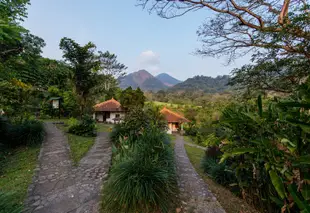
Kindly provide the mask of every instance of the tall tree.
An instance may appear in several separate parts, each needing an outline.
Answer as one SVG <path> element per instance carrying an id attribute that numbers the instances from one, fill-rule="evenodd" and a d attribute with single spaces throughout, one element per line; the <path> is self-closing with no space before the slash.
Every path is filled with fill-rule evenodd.
<path id="1" fill-rule="evenodd" d="M 204 46 L 197 53 L 208 56 L 227 56 L 230 61 L 238 57 L 246 54 L 255 49 L 262 48 L 268 50 L 272 50 L 281 55 L 301 55 L 310 59 L 310 37 L 309 24 L 310 26 L 309 0 L 294 1 L 290 0 L 250 0 L 252 1 L 242 0 L 238 1 L 234 0 L 184 0 L 180 1 L 164 0 L 137 0 L 139 5 L 149 9 L 150 12 L 154 11 L 160 16 L 164 18 L 171 18 L 181 16 L 188 12 L 203 9 L 211 10 L 215 15 L 209 18 L 200 28 L 197 32 Z"/>
<path id="2" fill-rule="evenodd" d="M 310 61 L 302 57 L 296 57 L 292 58 L 272 59 L 267 58 L 263 58 L 255 61 L 255 64 L 251 64 L 245 65 L 240 68 L 237 68 L 232 71 L 232 77 L 229 84 L 245 91 L 246 92 L 250 91 L 261 92 L 270 92 L 291 93 L 302 83 L 306 80 L 310 73 L 308 68 L 310 65 Z"/>
<path id="3" fill-rule="evenodd" d="M 142 92 L 140 88 L 138 88 L 135 90 L 134 90 L 130 87 L 129 87 L 122 91 L 120 99 L 121 106 L 128 110 L 135 108 L 142 108 L 144 105 L 146 99 L 143 92 Z"/>
<path id="4" fill-rule="evenodd" d="M 19 24 L 23 19 L 27 17 L 27 13 L 26 8 L 29 3 L 29 0 L 17 0 L 13 1 L 9 0 L 0 0 L 0 58 L 0 62 L 7 60 L 10 56 L 18 54 L 23 51 L 22 40 L 22 35 L 28 31 Z"/>
<path id="5" fill-rule="evenodd" d="M 116 55 L 111 53 L 108 51 L 104 52 L 99 52 L 99 55 L 101 63 L 101 73 L 105 74 L 106 75 L 112 76 L 116 79 L 125 75 L 125 71 L 127 68 L 125 65 L 119 62 L 118 63 L 117 57 Z"/>
<path id="6" fill-rule="evenodd" d="M 92 88 L 96 85 L 97 81 L 97 73 L 100 68 L 100 61 L 98 56 L 96 53 L 96 46 L 90 42 L 83 46 L 80 45 L 73 40 L 65 37 L 61 39 L 60 44 L 60 48 L 63 52 L 63 57 L 70 67 L 72 71 L 73 77 L 73 81 L 75 92 L 78 95 L 81 115 L 85 113 L 86 108 L 89 95 Z"/>
<path id="7" fill-rule="evenodd" d="M 104 53 L 99 51 L 100 67 L 100 69 L 98 77 L 98 81 L 99 83 L 94 87 L 92 91 L 93 95 L 97 96 L 97 100 L 100 99 L 104 99 L 113 97 L 113 95 L 116 91 L 118 87 L 118 83 L 117 79 L 125 75 L 125 71 L 127 68 L 126 66 L 118 61 L 116 55 L 111 53 L 108 51 L 104 52 Z"/>

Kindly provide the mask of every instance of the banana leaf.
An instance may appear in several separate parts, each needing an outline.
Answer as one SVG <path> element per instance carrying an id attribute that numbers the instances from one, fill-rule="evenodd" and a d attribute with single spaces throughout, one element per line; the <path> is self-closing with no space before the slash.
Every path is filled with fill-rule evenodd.
<path id="1" fill-rule="evenodd" d="M 270 169 L 269 173 L 272 183 L 276 190 L 279 196 L 283 199 L 286 197 L 285 188 L 283 183 L 281 179 L 275 171 L 271 170 Z"/>
<path id="2" fill-rule="evenodd" d="M 291 184 L 291 185 L 288 186 L 288 190 L 294 201 L 297 205 L 300 210 L 302 210 L 303 213 L 310 213 L 310 206 L 306 201 L 302 201 L 298 195 L 297 196 L 297 191 L 296 186 L 295 186 Z"/>
<path id="3" fill-rule="evenodd" d="M 308 109 L 310 109 L 310 104 L 308 103 L 292 102 L 283 102 L 276 104 L 280 107 L 298 107 Z"/>
<path id="4" fill-rule="evenodd" d="M 310 185 L 306 184 L 303 184 L 302 188 L 301 193 L 304 199 L 308 201 L 310 200 Z"/>
<path id="5" fill-rule="evenodd" d="M 293 166 L 306 165 L 310 165 L 310 155 L 303 155 L 305 156 L 300 156 L 298 160 L 294 161 L 292 164 Z"/>

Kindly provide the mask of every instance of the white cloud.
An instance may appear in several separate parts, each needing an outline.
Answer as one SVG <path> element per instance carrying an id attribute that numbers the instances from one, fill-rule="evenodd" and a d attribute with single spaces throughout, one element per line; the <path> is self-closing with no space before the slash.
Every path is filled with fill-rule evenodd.
<path id="1" fill-rule="evenodd" d="M 160 56 L 156 53 L 151 50 L 147 50 L 143 52 L 139 55 L 137 62 L 137 66 L 139 70 L 142 69 L 144 69 L 152 73 L 153 74 L 158 74 L 158 73 L 160 69 Z"/>

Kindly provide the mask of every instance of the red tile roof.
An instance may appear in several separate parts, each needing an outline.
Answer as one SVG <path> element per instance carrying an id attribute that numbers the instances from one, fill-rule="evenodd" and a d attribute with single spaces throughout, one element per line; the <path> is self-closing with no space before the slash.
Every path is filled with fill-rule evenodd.
<path id="1" fill-rule="evenodd" d="M 162 113 L 167 121 L 167 122 L 178 123 L 183 123 L 190 122 L 189 120 L 177 113 L 170 110 L 165 107 L 160 111 Z"/>
<path id="2" fill-rule="evenodd" d="M 122 108 L 120 103 L 113 98 L 111 99 L 106 101 L 95 105 L 94 107 L 95 111 L 125 111 Z"/>

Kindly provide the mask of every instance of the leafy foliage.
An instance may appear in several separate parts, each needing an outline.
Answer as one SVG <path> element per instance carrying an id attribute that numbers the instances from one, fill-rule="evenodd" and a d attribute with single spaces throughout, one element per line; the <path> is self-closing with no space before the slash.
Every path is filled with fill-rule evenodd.
<path id="1" fill-rule="evenodd" d="M 199 55 L 216 57 L 219 56 L 227 56 L 229 62 L 252 51 L 256 51 L 260 49 L 272 52 L 279 55 L 285 55 L 289 56 L 296 55 L 301 55 L 306 58 L 310 59 L 309 50 L 309 33 L 308 29 L 309 25 L 309 2 L 305 1 L 297 3 L 293 1 L 254 0 L 250 2 L 230 0 L 209 1 L 187 0 L 177 1 L 163 0 L 158 2 L 157 0 L 137 0 L 139 4 L 144 8 L 148 8 L 164 18 L 171 18 L 181 16 L 191 11 L 195 11 L 199 9 L 209 10 L 215 14 L 207 19 L 198 30 L 197 33 L 202 43 L 202 47 L 198 52 Z"/>
<path id="2" fill-rule="evenodd" d="M 298 103 L 271 103 L 265 108 L 258 97 L 257 108 L 253 106 L 240 106 L 227 108 L 223 113 L 221 124 L 226 130 L 228 134 L 221 150 L 223 154 L 221 161 L 222 163 L 227 159 L 233 160 L 232 169 L 236 171 L 239 187 L 243 190 L 243 194 L 248 194 L 252 202 L 259 202 L 262 209 L 267 207 L 270 212 L 275 211 L 277 205 L 284 210 L 288 210 L 291 212 L 303 211 L 307 212 L 309 207 L 308 198 L 302 195 L 309 193 L 302 190 L 307 190 L 309 169 L 308 159 L 309 147 L 309 117 L 308 112 L 304 111 Z M 252 191 L 258 191 L 258 197 Z"/>
<path id="3" fill-rule="evenodd" d="M 232 74 L 233 76 L 230 81 L 229 84 L 243 90 L 250 95 L 250 93 L 258 93 L 277 92 L 287 94 L 291 93 L 296 90 L 300 82 L 302 82 L 306 79 L 309 74 L 308 68 L 309 66 L 309 60 L 305 59 L 301 57 L 287 58 L 282 58 L 278 59 L 273 57 L 271 58 L 267 57 L 256 59 L 255 64 L 245 65 L 238 69 L 233 69 Z"/>
<path id="4" fill-rule="evenodd" d="M 76 135 L 83 136 L 92 136 L 96 135 L 95 130 L 96 130 L 96 126 L 95 122 L 92 118 L 92 117 L 88 115 L 84 115 L 81 120 L 77 122 L 75 119 L 70 119 L 69 127 L 68 132 Z"/>
<path id="5" fill-rule="evenodd" d="M 135 90 L 134 90 L 130 87 L 128 87 L 128 88 L 122 91 L 120 97 L 120 102 L 123 108 L 127 109 L 143 107 L 144 106 L 145 98 L 144 94 L 143 93 L 140 88 L 138 88 Z"/>
<path id="6" fill-rule="evenodd" d="M 129 137 L 137 138 L 141 132 L 146 131 L 150 128 L 155 127 L 162 131 L 165 131 L 167 127 L 167 124 L 164 118 L 161 113 L 160 114 L 159 108 L 148 106 L 149 107 L 141 108 L 135 108 L 128 112 L 123 122 L 115 126 L 115 127 L 112 131 L 110 136 L 112 140 L 117 146 L 121 143 L 119 139 L 125 137 Z M 130 140 L 133 141 L 135 140 Z"/>
<path id="7" fill-rule="evenodd" d="M 234 171 L 231 170 L 229 166 L 226 162 L 219 164 L 218 162 L 219 160 L 215 158 L 206 156 L 202 159 L 201 165 L 205 172 L 209 175 L 218 183 L 225 186 L 228 186 L 235 183 L 236 181 L 236 179 Z"/>
<path id="8" fill-rule="evenodd" d="M 89 41 L 86 45 L 82 46 L 73 40 L 69 38 L 63 37 L 60 42 L 60 48 L 63 52 L 63 56 L 68 64 L 70 68 L 72 77 L 71 76 L 71 81 L 74 86 L 74 92 L 77 96 L 77 102 L 80 107 L 80 115 L 91 112 L 93 104 L 97 94 L 110 91 L 113 87 L 115 90 L 116 84 L 115 77 L 123 74 L 126 69 L 125 65 L 118 62 L 116 55 L 109 52 L 102 53 L 101 51 L 96 52 L 96 45 Z"/>
<path id="9" fill-rule="evenodd" d="M 1 130 L 0 131 L 2 134 L 0 144 L 5 146 L 8 148 L 13 148 L 19 146 L 28 146 L 32 145 L 39 144 L 43 141 L 45 133 L 43 124 L 39 121 L 33 120 L 26 120 L 20 123 L 11 123 L 8 121 L 1 117 L 0 118 L 0 126 Z"/>

